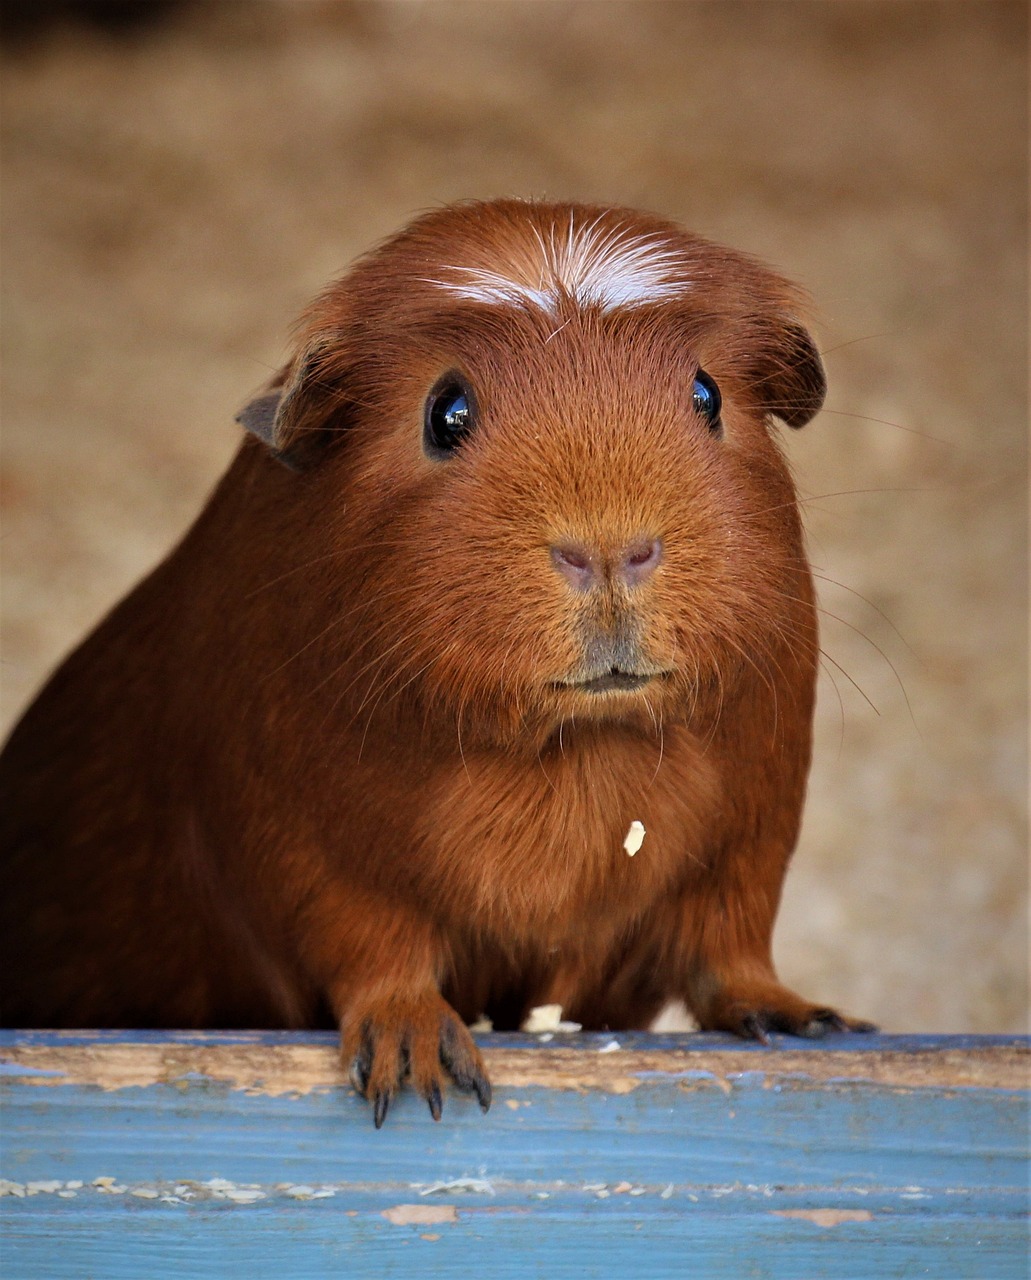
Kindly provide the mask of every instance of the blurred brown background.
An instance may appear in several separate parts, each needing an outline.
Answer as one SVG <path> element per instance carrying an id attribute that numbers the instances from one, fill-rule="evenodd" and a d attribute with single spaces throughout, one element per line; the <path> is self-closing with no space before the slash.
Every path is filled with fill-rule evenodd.
<path id="1" fill-rule="evenodd" d="M 137 25 L 132 4 L 94 2 L 92 22 L 75 16 L 76 0 L 52 0 L 53 23 L 16 22 L 25 5 L 9 7 L 2 76 L 3 491 L 3 724 L 6 729 L 62 654 L 178 538 L 237 445 L 234 411 L 283 356 L 290 322 L 309 296 L 353 256 L 418 211 L 451 198 L 511 194 L 612 201 L 648 207 L 764 257 L 809 285 L 819 305 L 832 393 L 822 418 L 787 443 L 803 494 L 824 608 L 825 671 L 808 819 L 782 909 L 777 958 L 788 982 L 897 1031 L 1022 1030 L 1027 1009 L 1027 158 L 1026 5 L 999 0 L 713 0 L 470 0 L 466 2 L 272 0 L 146 5 Z"/>

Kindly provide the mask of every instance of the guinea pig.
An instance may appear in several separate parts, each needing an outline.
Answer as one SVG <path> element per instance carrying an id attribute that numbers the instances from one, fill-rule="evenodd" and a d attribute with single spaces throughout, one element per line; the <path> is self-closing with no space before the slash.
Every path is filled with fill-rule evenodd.
<path id="1" fill-rule="evenodd" d="M 2 756 L 2 1017 L 8 1026 L 340 1028 L 343 1062 L 380 1123 L 407 1078 L 439 1119 L 446 1081 L 490 1104 L 490 1082 L 466 1024 L 486 1013 L 498 1029 L 519 1028 L 531 1007 L 553 1003 L 586 1028 L 646 1028 L 669 1000 L 682 999 L 702 1027 L 753 1037 L 872 1029 L 784 988 L 771 963 L 771 933 L 807 787 L 818 649 L 816 609 L 795 492 L 771 420 L 800 428 L 821 408 L 826 382 L 798 289 L 756 261 L 653 216 L 619 208 L 506 200 L 455 205 L 423 215 L 329 286 L 302 317 L 293 358 L 239 416 L 246 435 L 233 462 L 184 540 L 61 665 L 15 730 Z"/>

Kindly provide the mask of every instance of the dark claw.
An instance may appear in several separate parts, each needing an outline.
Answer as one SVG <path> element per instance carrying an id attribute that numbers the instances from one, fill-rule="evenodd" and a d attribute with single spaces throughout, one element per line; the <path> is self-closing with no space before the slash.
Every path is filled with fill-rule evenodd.
<path id="1" fill-rule="evenodd" d="M 365 1096 L 371 1072 L 372 1060 L 371 1047 L 367 1037 L 363 1037 L 362 1043 L 351 1064 L 349 1074 L 352 1085 L 359 1094 Z"/>
<path id="2" fill-rule="evenodd" d="M 758 1012 L 751 1012 L 744 1016 L 741 1023 L 742 1033 L 748 1038 L 752 1038 L 767 1046 L 771 1045 L 764 1016 Z"/>
<path id="3" fill-rule="evenodd" d="M 441 1118 L 443 1102 L 439 1085 L 435 1082 L 430 1085 L 426 1096 L 430 1112 L 432 1117 L 435 1121 L 439 1122 Z"/>
<path id="4" fill-rule="evenodd" d="M 874 1024 L 867 1022 L 858 1022 L 850 1023 L 833 1009 L 818 1009 L 814 1014 L 810 1022 L 802 1031 L 803 1035 L 812 1038 L 819 1038 L 828 1032 L 869 1034 L 878 1030 Z"/>
<path id="5" fill-rule="evenodd" d="M 374 1123 L 377 1130 L 381 1128 L 387 1113 L 390 1103 L 390 1093 L 386 1091 L 376 1093 L 374 1104 Z"/>
<path id="6" fill-rule="evenodd" d="M 489 1079 L 478 1073 L 474 1079 L 474 1086 L 481 1110 L 485 1113 L 489 1110 L 492 1100 L 492 1088 Z"/>
<path id="7" fill-rule="evenodd" d="M 466 1067 L 450 1062 L 445 1062 L 456 1087 L 463 1093 L 475 1093 L 482 1111 L 486 1112 L 490 1107 L 492 1099 L 492 1088 L 488 1079 L 477 1070 L 470 1071 Z"/>
<path id="8" fill-rule="evenodd" d="M 798 1034 L 805 1038 L 816 1039 L 822 1038 L 829 1032 L 839 1032 L 847 1030 L 847 1026 L 839 1015 L 831 1009 L 820 1009 L 815 1011 L 809 1021 L 799 1028 Z"/>
<path id="9" fill-rule="evenodd" d="M 863 1034 L 874 1034 L 879 1031 L 879 1027 L 874 1023 L 867 1021 L 857 1021 L 846 1027 L 846 1029 L 854 1033 Z"/>
<path id="10" fill-rule="evenodd" d="M 461 1053 L 461 1047 L 454 1025 L 449 1021 L 445 1021 L 441 1029 L 439 1056 L 441 1063 L 451 1076 L 456 1088 L 465 1093 L 475 1093 L 482 1111 L 488 1111 L 492 1100 L 492 1089 L 489 1081 L 476 1065 L 471 1066 Z"/>

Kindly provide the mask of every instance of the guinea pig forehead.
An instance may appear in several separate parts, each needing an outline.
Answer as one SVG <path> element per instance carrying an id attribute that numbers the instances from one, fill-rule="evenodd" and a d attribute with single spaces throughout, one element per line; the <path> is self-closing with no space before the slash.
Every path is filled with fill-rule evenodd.
<path id="1" fill-rule="evenodd" d="M 713 348 L 716 319 L 696 308 L 604 313 L 597 309 L 580 310 L 568 303 L 559 317 L 549 317 L 535 309 L 512 309 L 467 303 L 408 317 L 404 332 L 397 335 L 399 350 L 418 351 L 429 369 L 439 373 L 452 368 L 464 374 L 486 397 L 516 404 L 545 395 L 556 404 L 645 395 L 650 399 L 665 394 L 680 401 L 699 362 L 699 353 Z"/>
<path id="2" fill-rule="evenodd" d="M 528 207 L 517 217 L 488 222 L 477 237 L 458 237 L 433 269 L 420 273 L 420 283 L 457 299 L 516 309 L 533 309 L 555 316 L 567 302 L 608 311 L 645 305 L 678 296 L 691 287 L 690 260 L 674 229 L 650 225 L 614 209 Z"/>

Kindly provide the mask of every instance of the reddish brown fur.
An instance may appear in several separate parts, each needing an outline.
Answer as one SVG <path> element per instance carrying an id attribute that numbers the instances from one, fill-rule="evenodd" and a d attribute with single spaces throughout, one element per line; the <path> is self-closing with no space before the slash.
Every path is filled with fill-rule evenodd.
<path id="1" fill-rule="evenodd" d="M 332 1017 L 379 1119 L 406 1069 L 438 1115 L 444 1065 L 458 1085 L 490 1095 L 464 1021 L 489 1012 L 499 1026 L 517 1026 L 530 1006 L 555 1001 L 586 1027 L 646 1027 L 667 999 L 682 997 L 703 1026 L 763 1036 L 769 1028 L 812 1034 L 843 1022 L 779 985 L 770 958 L 772 924 L 798 828 L 809 761 L 817 645 L 812 589 L 793 488 L 768 421 L 773 413 L 798 426 L 819 409 L 824 380 L 792 287 L 754 261 L 641 214 L 499 201 L 431 213 L 366 258 L 309 308 L 267 445 L 249 437 L 186 539 L 63 664 L 16 730 L 4 754 L 2 954 L 7 1024 L 306 1027 Z M 532 258 L 531 224 L 543 232 L 572 218 L 659 235 L 682 253 L 688 287 L 680 298 L 609 312 L 564 301 L 559 313 L 461 300 L 435 285 L 452 265 Z M 433 461 L 422 451 L 422 405 L 438 377 L 458 368 L 477 391 L 479 425 L 455 456 Z M 592 675 L 591 655 L 618 641 L 657 678 L 638 692 L 591 693 L 554 684 Z M 614 576 L 580 592 L 554 567 L 550 547 L 586 546 Z M 723 390 L 724 438 L 716 439 L 692 409 L 691 388 L 700 365 Z M 625 586 L 611 567 L 641 538 L 661 540 L 662 561 L 641 585 Z M 643 849 L 630 859 L 622 842 L 633 819 L 647 828 Z"/>

